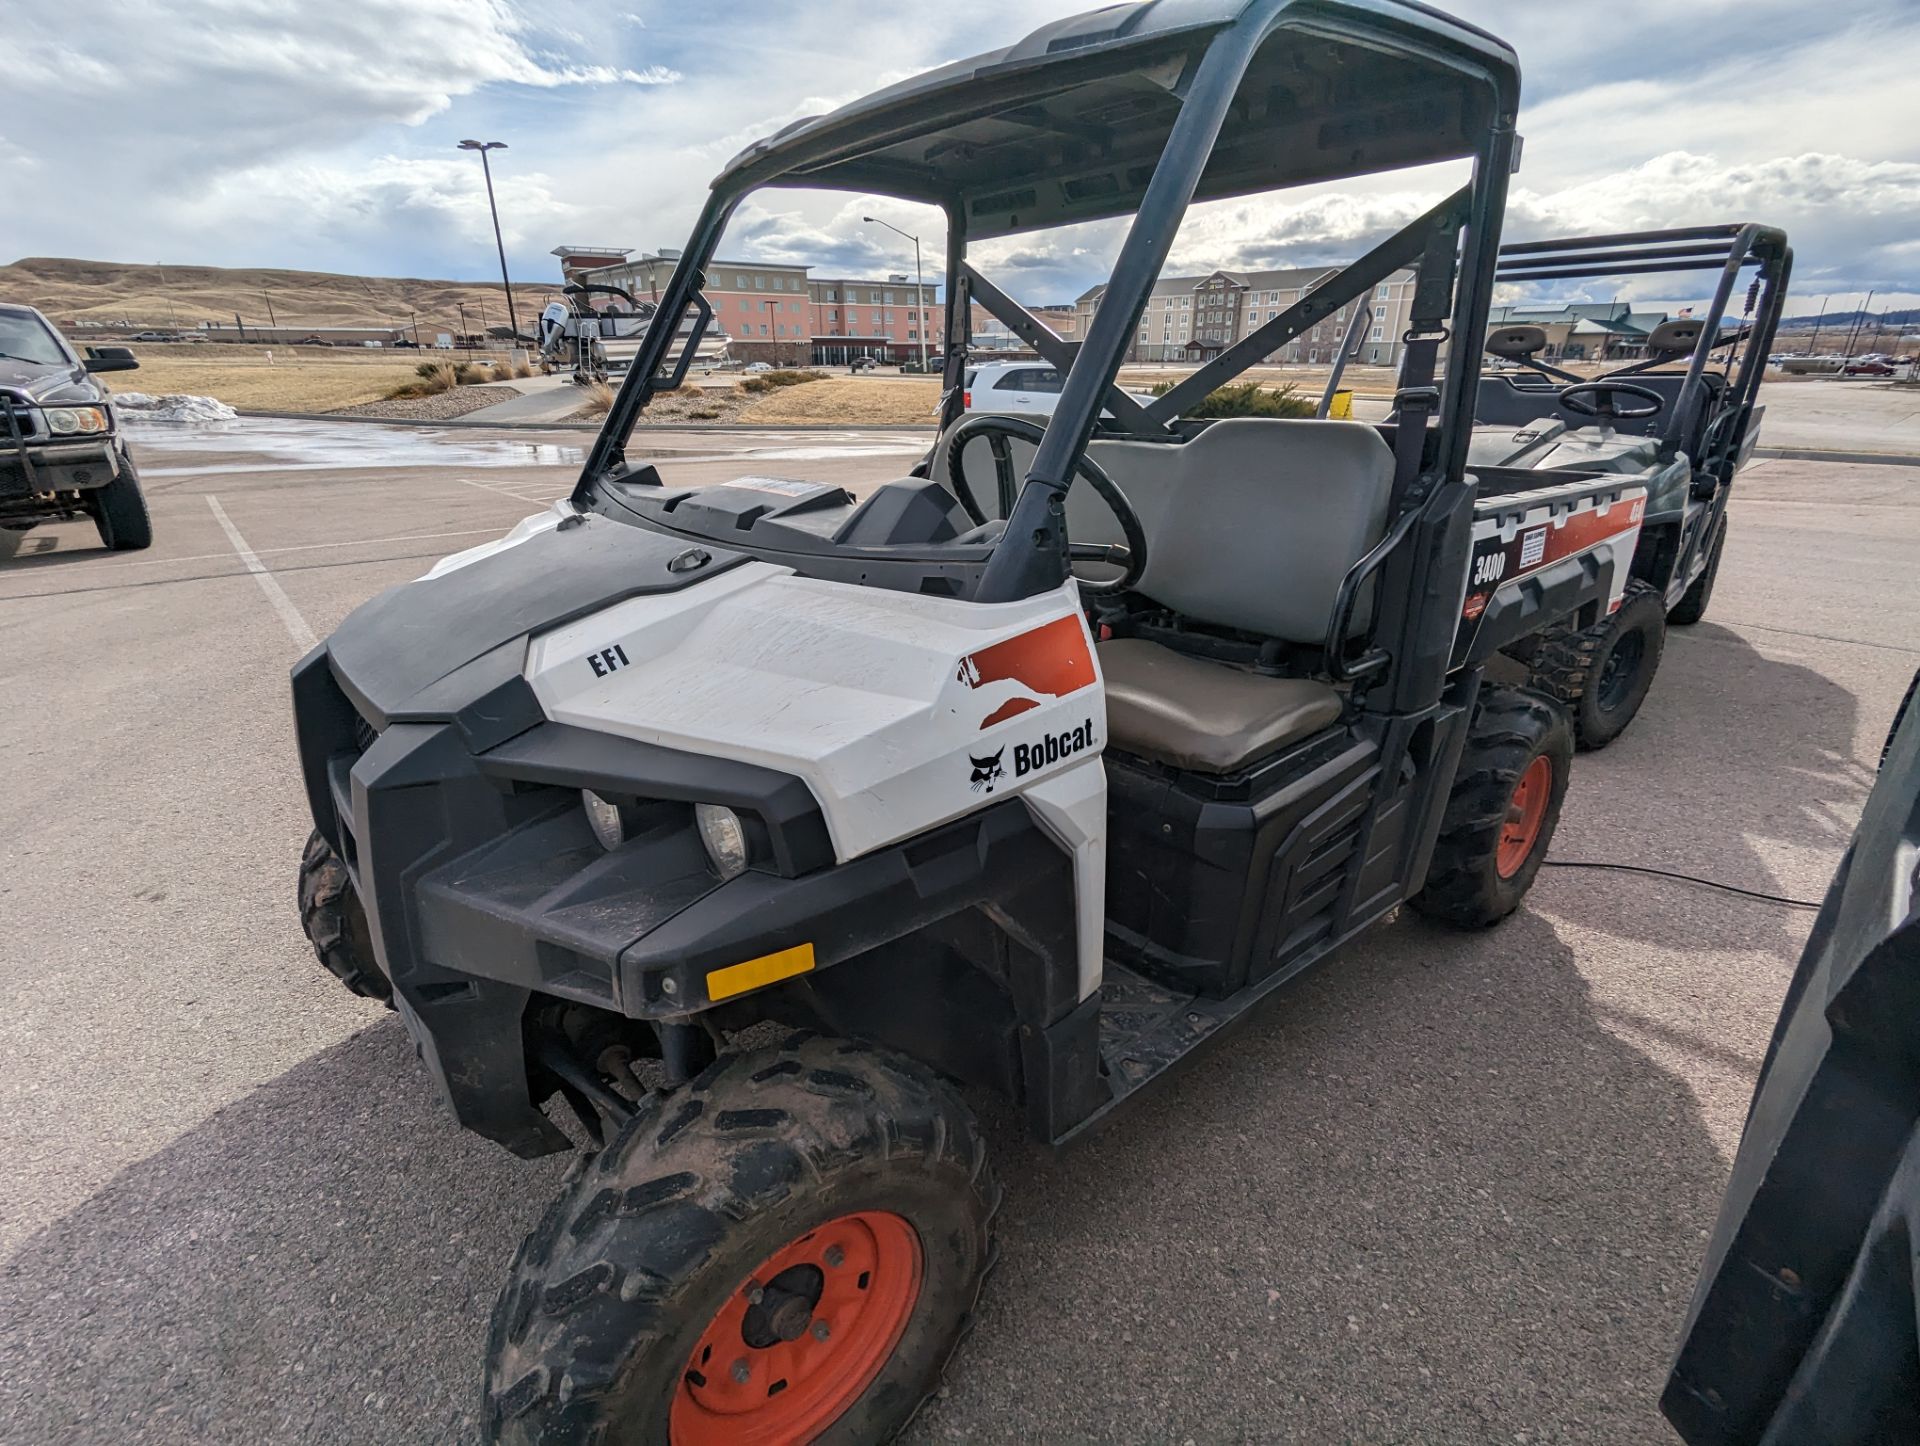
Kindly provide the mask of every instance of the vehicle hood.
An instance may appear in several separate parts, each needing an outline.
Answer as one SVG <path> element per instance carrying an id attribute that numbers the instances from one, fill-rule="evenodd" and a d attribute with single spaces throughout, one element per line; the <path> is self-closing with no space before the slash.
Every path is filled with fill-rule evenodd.
<path id="1" fill-rule="evenodd" d="M 72 405 L 97 403 L 105 397 L 104 389 L 82 368 L 66 364 L 45 364 L 31 363 L 0 357 L 0 388 L 39 405 Z"/>
<path id="2" fill-rule="evenodd" d="M 446 559 L 423 577 L 381 593 L 351 613 L 327 642 L 333 675 L 376 729 L 397 721 L 442 721 L 522 670 L 528 638 L 632 596 L 693 587 L 746 560 L 745 555 L 594 514 L 558 508 L 522 522 L 506 538 Z M 704 553 L 708 560 L 683 572 L 670 571 L 668 563 L 688 552 Z"/>

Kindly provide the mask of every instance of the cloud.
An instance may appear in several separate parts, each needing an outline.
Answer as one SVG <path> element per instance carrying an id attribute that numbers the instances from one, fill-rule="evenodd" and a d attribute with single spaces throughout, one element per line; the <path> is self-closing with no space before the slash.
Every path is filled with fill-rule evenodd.
<path id="1" fill-rule="evenodd" d="M 979 0 L 958 10 L 827 0 L 756 8 L 718 32 L 708 12 L 654 1 L 556 10 L 524 0 L 118 0 L 111 23 L 79 28 L 41 6 L 10 17 L 0 68 L 8 115 L 0 147 L 0 192 L 33 193 L 41 204 L 0 211 L 0 255 L 60 254 L 482 277 L 495 265 L 476 163 L 451 151 L 462 135 L 504 139 L 512 148 L 492 160 L 514 274 L 551 277 L 553 244 L 603 242 L 645 249 L 683 244 L 719 167 L 750 142 L 900 77 L 1010 39 L 1092 0 Z M 1753 218 L 1786 226 L 1796 242 L 1798 294 L 1920 289 L 1920 260 L 1901 220 L 1920 211 L 1920 7 L 1894 0 L 1814 7 L 1795 0 L 1713 0 L 1620 6 L 1606 27 L 1577 27 L 1535 0 L 1449 0 L 1449 7 L 1515 42 L 1525 67 L 1525 169 L 1515 177 L 1509 236 Z M 1347 259 L 1460 184 L 1459 170 L 1413 171 L 1192 210 L 1174 245 L 1180 271 L 1318 264 Z M 859 219 L 874 214 L 921 236 L 928 276 L 944 267 L 944 229 L 938 212 L 897 201 L 782 190 L 748 198 L 725 236 L 727 254 L 810 262 L 822 273 L 911 272 L 912 245 Z M 1126 228 L 1112 221 L 983 244 L 975 260 L 1030 300 L 1060 300 L 1103 278 Z M 96 201 L 104 184 L 114 196 L 110 226 Z"/>
<path id="2" fill-rule="evenodd" d="M 542 42 L 553 38 L 500 0 L 338 0 L 322 7 L 293 0 L 123 0 L 109 24 L 76 27 L 58 10 L 28 8 L 11 14 L 0 56 L 0 94 L 7 95 L 7 148 L 0 151 L 0 194 L 21 186 L 38 170 L 36 214 L 0 217 L 0 249 L 124 254 L 129 231 L 179 254 L 199 236 L 204 260 L 241 234 L 258 245 L 249 258 L 305 265 L 309 233 L 355 216 L 382 240 L 411 212 L 412 192 L 385 184 L 395 169 L 366 139 L 421 126 L 481 92 L 669 89 L 684 77 L 667 64 L 620 64 L 555 50 Z M 48 195 L 42 156 L 84 157 Z M 251 216 L 232 214 L 223 202 L 238 187 L 254 187 L 258 204 Z M 309 197 L 291 183 L 316 169 L 338 180 Z M 109 187 L 119 227 L 102 228 L 101 187 Z M 565 206 L 549 193 L 553 220 L 564 219 Z M 334 205 L 315 228 L 312 206 Z M 383 196 L 400 208 L 389 214 L 377 209 Z M 238 225 L 210 239 L 210 226 Z"/>

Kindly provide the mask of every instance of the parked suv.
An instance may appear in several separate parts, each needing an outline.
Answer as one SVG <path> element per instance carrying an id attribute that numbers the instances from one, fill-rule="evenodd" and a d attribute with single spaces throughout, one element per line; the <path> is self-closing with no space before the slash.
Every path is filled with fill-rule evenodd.
<path id="1" fill-rule="evenodd" d="M 963 411 L 1001 413 L 1044 417 L 1051 416 L 1057 405 L 1062 388 L 1062 375 L 1057 368 L 1043 362 L 1004 361 L 984 363 L 967 371 L 964 384 Z M 1149 394 L 1127 393 L 1143 405 L 1153 400 Z"/>
<path id="2" fill-rule="evenodd" d="M 25 533 L 38 523 L 92 517 L 106 546 L 115 550 L 143 549 L 151 544 L 151 525 L 134 466 L 120 435 L 107 392 L 90 374 L 136 369 L 139 363 L 125 347 L 89 347 L 83 360 L 39 311 L 26 305 L 0 303 L 0 559 L 16 552 Z"/>

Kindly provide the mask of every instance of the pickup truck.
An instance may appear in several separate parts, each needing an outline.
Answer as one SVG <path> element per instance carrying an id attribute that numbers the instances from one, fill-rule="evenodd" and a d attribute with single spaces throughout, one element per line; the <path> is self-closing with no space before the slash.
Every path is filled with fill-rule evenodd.
<path id="1" fill-rule="evenodd" d="M 42 314 L 30 306 L 0 302 L 0 559 L 16 553 L 27 531 L 38 524 L 87 517 L 93 519 L 104 545 L 113 550 L 140 550 L 152 544 L 151 524 L 137 476 L 105 389 L 93 374 L 136 369 L 139 363 L 125 347 L 90 347 L 82 359 Z"/>

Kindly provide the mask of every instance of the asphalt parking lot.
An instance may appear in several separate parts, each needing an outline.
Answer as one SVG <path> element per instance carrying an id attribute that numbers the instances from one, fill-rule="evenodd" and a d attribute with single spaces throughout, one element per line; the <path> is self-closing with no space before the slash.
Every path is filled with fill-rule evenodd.
<path id="1" fill-rule="evenodd" d="M 484 1324 L 511 1253 L 559 1183 L 565 1161 L 520 1162 L 455 1128 L 432 1097 L 394 1017 L 345 995 L 312 962 L 293 909 L 294 868 L 309 826 L 294 769 L 286 669 L 358 603 L 567 492 L 584 439 L 247 424 L 241 431 L 140 448 L 157 530 L 152 552 L 106 555 L 86 524 L 42 529 L 1 573 L 0 960 L 11 1006 L 0 1019 L 0 1441 L 456 1443 L 473 1440 Z M 1400 917 L 1288 992 L 1265 1018 L 1084 1149 L 1056 1161 L 1024 1139 L 1014 1112 L 979 1097 L 1007 1188 L 1000 1267 L 944 1395 L 913 1427 L 917 1442 L 1629 1442 L 1670 1440 L 1654 1406 L 1776 1008 L 1812 915 L 1665 880 L 1552 868 L 1519 916 L 1471 937 Z M 1800 900 L 1818 898 L 1852 828 L 1895 705 L 1920 659 L 1920 469 L 1774 460 L 1742 477 L 1725 566 L 1708 621 L 1673 633 L 1649 704 L 1620 743 L 1578 761 L 1555 857 L 1662 866 Z M 696 481 L 754 472 L 868 483 L 905 472 L 912 441 L 893 434 L 686 434 L 658 438 Z"/>

